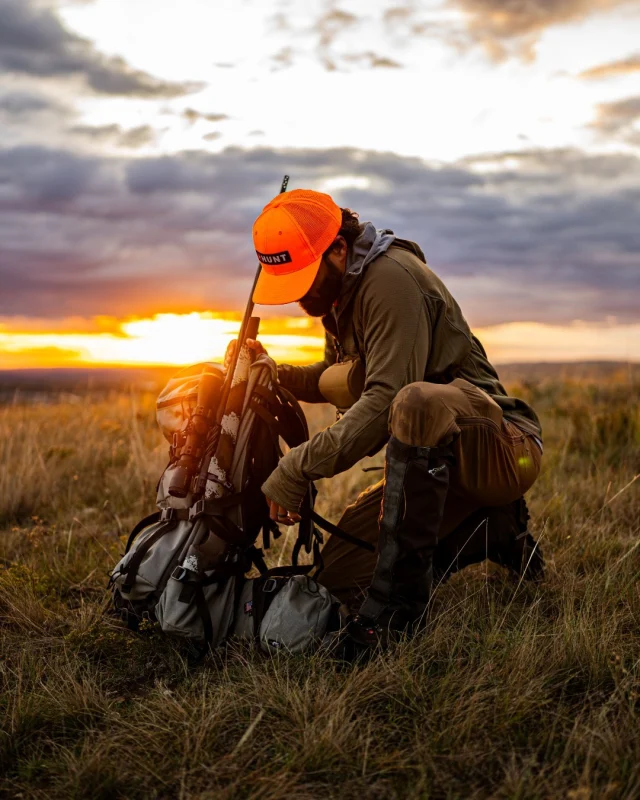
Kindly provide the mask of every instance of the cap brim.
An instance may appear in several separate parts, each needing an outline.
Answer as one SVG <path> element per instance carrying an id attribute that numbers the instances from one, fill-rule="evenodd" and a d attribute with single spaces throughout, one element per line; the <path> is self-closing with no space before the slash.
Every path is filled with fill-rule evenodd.
<path id="1" fill-rule="evenodd" d="M 273 275 L 268 273 L 262 268 L 252 298 L 254 303 L 268 305 L 280 305 L 298 301 L 309 291 L 319 270 L 322 259 L 322 256 L 310 265 L 298 271 L 283 275 Z"/>

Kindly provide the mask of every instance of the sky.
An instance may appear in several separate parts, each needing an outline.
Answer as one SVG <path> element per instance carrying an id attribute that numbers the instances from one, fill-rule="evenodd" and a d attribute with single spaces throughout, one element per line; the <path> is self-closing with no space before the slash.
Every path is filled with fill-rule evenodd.
<path id="1" fill-rule="evenodd" d="M 372 0 L 180 0 L 0 0 L 0 368 L 93 364 L 184 363 L 219 357 L 235 331 L 256 269 L 250 225 L 289 173 L 291 187 L 325 191 L 378 226 L 418 242 L 496 362 L 640 358 L 640 0 L 410 0 L 394 4 Z M 265 342 L 279 359 L 302 363 L 318 355 L 323 331 L 294 306 L 261 309 Z"/>

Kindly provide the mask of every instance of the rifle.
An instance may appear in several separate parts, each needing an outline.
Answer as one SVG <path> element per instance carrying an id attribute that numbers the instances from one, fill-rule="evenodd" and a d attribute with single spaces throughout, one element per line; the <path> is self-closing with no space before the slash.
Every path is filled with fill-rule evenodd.
<path id="1" fill-rule="evenodd" d="M 199 385 L 197 404 L 189 424 L 193 439 L 199 438 L 194 453 L 190 448 L 185 455 L 184 468 L 177 473 L 169 488 L 169 493 L 175 496 L 184 497 L 188 494 L 189 488 L 193 487 L 195 499 L 201 497 L 210 484 L 212 488 L 209 498 L 221 498 L 234 490 L 229 478 L 232 467 L 237 433 L 244 403 L 250 367 L 253 355 L 246 343 L 247 339 L 257 339 L 260 319 L 252 315 L 254 307 L 253 295 L 262 267 L 259 263 L 241 325 L 236 346 L 220 391 L 219 379 L 217 385 L 204 374 L 205 386 Z M 190 546 L 183 563 L 184 568 L 203 574 L 206 570 L 214 568 L 224 558 L 227 547 L 226 543 L 212 531 L 208 530 L 200 542 Z M 284 176 L 280 192 L 285 193 L 290 176 Z M 217 393 L 219 397 L 214 413 L 213 398 Z M 188 436 L 185 446 L 191 446 L 192 439 Z M 199 465 L 199 474 L 194 475 Z M 179 465 L 183 463 L 181 454 Z"/>
<path id="2" fill-rule="evenodd" d="M 190 418 L 185 434 L 185 440 L 168 489 L 169 495 L 184 499 L 192 489 L 196 498 L 203 493 L 210 476 L 215 476 L 214 496 L 219 497 L 230 488 L 227 477 L 230 470 L 235 442 L 234 425 L 241 412 L 252 355 L 246 344 L 247 339 L 257 339 L 260 319 L 252 316 L 254 307 L 253 294 L 263 266 L 259 263 L 243 317 L 235 349 L 221 388 L 219 373 L 204 373 L 199 384 L 196 406 Z M 290 176 L 285 175 L 282 182 L 280 193 L 286 192 Z"/>
<path id="3" fill-rule="evenodd" d="M 256 339 L 258 335 L 260 318 L 252 316 L 254 307 L 253 296 L 262 268 L 259 262 L 241 325 L 235 349 L 228 370 L 223 388 L 215 425 L 220 431 L 214 454 L 209 467 L 209 475 L 201 474 L 200 484 L 204 490 L 208 476 L 215 476 L 213 491 L 214 497 L 222 497 L 225 491 L 234 491 L 228 479 L 231 468 L 235 446 L 235 436 L 243 407 L 250 366 L 254 356 L 246 344 L 247 339 Z M 290 176 L 285 175 L 281 187 L 280 194 L 286 192 Z"/>
<path id="4" fill-rule="evenodd" d="M 236 368 L 242 348 L 246 347 L 245 343 L 247 339 L 253 339 L 257 338 L 260 319 L 252 316 L 255 305 L 253 301 L 253 296 L 263 265 L 259 262 L 243 317 L 237 341 L 237 345 L 233 354 L 223 389 L 219 408 L 218 423 L 222 420 L 233 382 Z M 285 175 L 281 185 L 280 194 L 285 193 L 287 189 L 289 180 L 289 176 Z"/>

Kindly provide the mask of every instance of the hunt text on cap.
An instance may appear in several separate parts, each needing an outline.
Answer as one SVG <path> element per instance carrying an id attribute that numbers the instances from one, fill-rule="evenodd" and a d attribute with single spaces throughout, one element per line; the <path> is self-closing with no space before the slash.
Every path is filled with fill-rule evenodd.
<path id="1" fill-rule="evenodd" d="M 270 265 L 275 264 L 291 263 L 292 259 L 289 251 L 284 251 L 270 254 L 266 254 L 256 251 L 258 259 L 261 263 Z"/>

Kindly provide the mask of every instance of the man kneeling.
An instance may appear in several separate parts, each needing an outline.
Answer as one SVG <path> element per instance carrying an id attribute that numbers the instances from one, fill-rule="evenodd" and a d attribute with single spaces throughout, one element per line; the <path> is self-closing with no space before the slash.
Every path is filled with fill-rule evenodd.
<path id="1" fill-rule="evenodd" d="M 377 557 L 332 536 L 323 549 L 325 568 L 319 579 L 331 592 L 357 610 L 343 638 L 347 649 L 354 654 L 385 642 L 390 631 L 412 631 L 423 617 L 434 580 L 442 580 L 452 571 L 488 557 L 529 579 L 542 578 L 542 555 L 527 530 L 528 516 L 523 496 L 538 476 L 542 454 L 541 428 L 536 414 L 525 402 L 507 395 L 480 342 L 472 334 L 456 301 L 428 265 L 419 245 L 360 221 L 350 209 L 340 209 L 328 195 L 302 189 L 274 197 L 253 225 L 254 246 L 263 268 L 254 293 L 254 302 L 266 304 L 297 302 L 308 315 L 321 318 L 326 332 L 325 360 L 305 367 L 279 365 L 279 382 L 303 402 L 332 402 L 344 415 L 333 425 L 285 455 L 263 486 L 274 520 L 287 524 L 295 523 L 309 481 L 335 476 L 387 444 L 384 480 L 367 490 L 345 511 L 339 524 L 346 532 L 377 543 Z"/>

